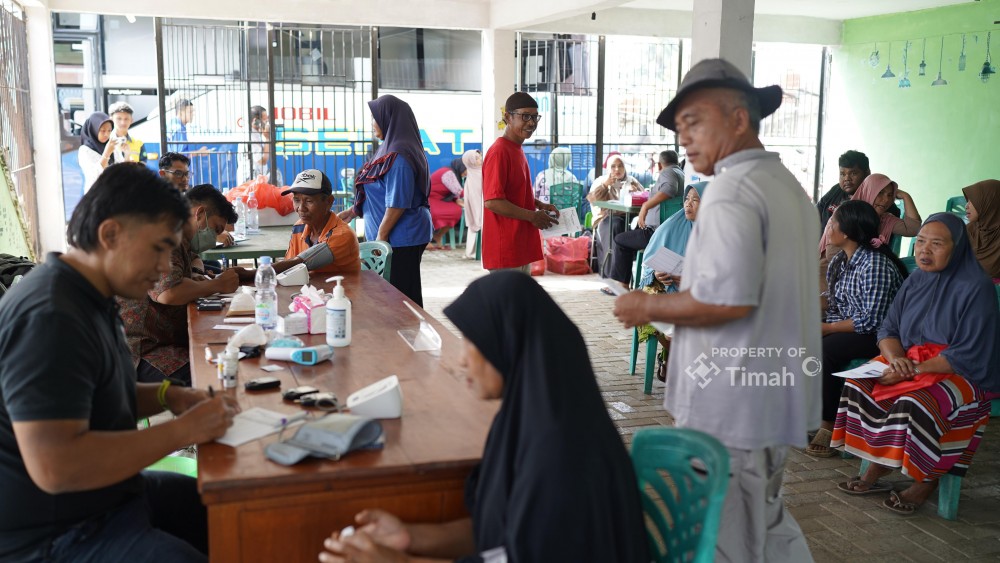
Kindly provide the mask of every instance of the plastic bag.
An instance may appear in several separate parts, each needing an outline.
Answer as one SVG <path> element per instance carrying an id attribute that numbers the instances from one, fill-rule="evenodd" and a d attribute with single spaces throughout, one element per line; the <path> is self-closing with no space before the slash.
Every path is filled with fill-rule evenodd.
<path id="1" fill-rule="evenodd" d="M 884 385 L 880 383 L 875 384 L 872 391 L 873 398 L 877 401 L 882 401 L 902 395 L 909 392 L 932 386 L 948 378 L 950 374 L 932 373 L 920 373 L 910 380 L 902 381 L 893 385 Z M 927 343 L 922 345 L 913 345 L 906 353 L 906 357 L 915 362 L 922 363 L 939 355 L 948 346 L 932 343 Z M 882 355 L 874 359 L 885 363 L 889 363 Z"/>
<path id="2" fill-rule="evenodd" d="M 255 192 L 259 209 L 270 208 L 276 210 L 280 215 L 285 216 L 293 212 L 294 208 L 291 194 L 281 196 L 282 188 L 269 184 L 266 176 L 261 175 L 256 178 L 232 189 L 228 192 L 227 199 L 231 202 L 235 201 L 237 197 L 247 197 L 251 191 Z"/>
<path id="3" fill-rule="evenodd" d="M 591 269 L 588 263 L 589 259 L 591 239 L 587 237 L 572 238 L 568 237 L 552 237 L 546 240 L 545 262 L 547 269 L 551 272 L 566 275 L 582 275 L 591 273 Z"/>

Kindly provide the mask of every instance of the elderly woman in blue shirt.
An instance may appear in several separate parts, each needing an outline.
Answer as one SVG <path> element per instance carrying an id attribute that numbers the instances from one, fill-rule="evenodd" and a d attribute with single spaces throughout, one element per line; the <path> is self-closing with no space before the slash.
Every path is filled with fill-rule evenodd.
<path id="1" fill-rule="evenodd" d="M 823 403 L 822 426 L 805 452 L 815 457 L 830 457 L 835 453 L 829 446 L 845 380 L 832 374 L 843 369 L 854 359 L 875 357 L 878 353 L 876 333 L 907 273 L 906 268 L 899 259 L 879 237 L 879 217 L 874 207 L 864 201 L 850 200 L 840 205 L 829 221 L 829 242 L 840 249 L 830 262 L 827 274 L 829 291 L 822 329 L 823 339 Z"/>

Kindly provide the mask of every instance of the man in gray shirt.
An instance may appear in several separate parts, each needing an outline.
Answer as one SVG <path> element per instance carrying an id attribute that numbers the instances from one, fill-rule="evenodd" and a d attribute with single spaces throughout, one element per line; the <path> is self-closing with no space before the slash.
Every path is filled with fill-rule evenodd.
<path id="1" fill-rule="evenodd" d="M 632 267 L 637 251 L 645 249 L 660 223 L 660 205 L 683 192 L 684 174 L 678 163 L 678 154 L 671 149 L 659 153 L 658 165 L 659 176 L 647 202 L 643 204 L 638 214 L 638 225 L 636 229 L 626 231 L 615 236 L 612 252 L 613 256 L 611 277 L 625 286 L 629 285 L 631 279 Z"/>
<path id="2" fill-rule="evenodd" d="M 629 327 L 660 320 L 676 325 L 669 361 L 665 405 L 679 426 L 699 430 L 717 438 L 729 451 L 731 475 L 722 516 L 716 554 L 717 561 L 809 562 L 813 560 L 798 524 L 784 508 L 781 495 L 782 473 L 790 446 L 805 447 L 807 431 L 819 425 L 821 335 L 816 270 L 818 262 L 813 242 L 819 217 L 799 184 L 774 153 L 766 152 L 759 139 L 759 120 L 773 113 L 781 103 L 780 87 L 754 88 L 738 69 L 722 59 L 709 59 L 692 66 L 676 96 L 656 122 L 675 131 L 697 173 L 715 176 L 700 208 L 687 248 L 680 292 L 654 296 L 635 291 L 617 299 L 614 314 Z"/>

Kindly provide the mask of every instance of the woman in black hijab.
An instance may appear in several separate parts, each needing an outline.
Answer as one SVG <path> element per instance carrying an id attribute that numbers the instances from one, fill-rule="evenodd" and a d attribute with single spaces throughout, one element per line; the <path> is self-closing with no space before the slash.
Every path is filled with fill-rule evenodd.
<path id="1" fill-rule="evenodd" d="M 481 399 L 503 399 L 489 433 L 481 462 L 466 482 L 466 504 L 472 518 L 441 524 L 405 524 L 384 511 L 366 510 L 356 516 L 360 529 L 352 536 L 341 539 L 337 533 L 327 540 L 320 561 L 371 560 L 397 560 L 402 554 L 453 559 L 463 562 L 505 560 L 511 562 L 585 561 L 646 562 L 650 560 L 637 485 L 627 452 L 605 409 L 581 333 L 535 281 L 520 272 L 496 272 L 476 281 L 444 312 L 465 336 L 467 381 Z"/>
<path id="2" fill-rule="evenodd" d="M 84 183 L 83 187 L 84 193 L 91 187 L 96 179 L 108 165 L 114 146 L 107 146 L 113 127 L 113 122 L 107 114 L 102 112 L 94 112 L 85 122 L 81 131 L 81 144 L 78 154 L 79 163 L 84 175 Z"/>

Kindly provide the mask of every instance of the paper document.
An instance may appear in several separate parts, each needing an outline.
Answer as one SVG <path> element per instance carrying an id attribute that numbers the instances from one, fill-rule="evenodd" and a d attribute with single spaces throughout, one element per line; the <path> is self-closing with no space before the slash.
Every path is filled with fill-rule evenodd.
<path id="1" fill-rule="evenodd" d="M 882 376 L 884 370 L 890 366 L 878 361 L 871 361 L 856 368 L 846 371 L 833 373 L 834 376 L 845 378 L 859 379 L 874 378 L 878 378 Z"/>
<path id="2" fill-rule="evenodd" d="M 212 327 L 214 330 L 218 330 L 237 331 L 241 330 L 244 327 L 234 324 L 224 324 L 222 325 L 216 325 Z"/>
<path id="3" fill-rule="evenodd" d="M 616 281 L 612 279 L 608 279 L 604 282 L 612 291 L 617 296 L 621 296 L 630 292 L 630 290 L 623 287 Z M 650 324 L 660 332 L 666 336 L 672 336 L 674 331 L 674 325 L 662 322 L 651 322 Z"/>
<path id="4" fill-rule="evenodd" d="M 643 263 L 644 265 L 654 271 L 676 276 L 682 276 L 684 258 L 678 254 L 667 248 L 661 247 L 651 255 L 644 258 Z"/>
<path id="5" fill-rule="evenodd" d="M 216 442 L 235 447 L 269 435 L 278 432 L 282 427 L 286 427 L 305 418 L 307 413 L 303 411 L 292 414 L 286 414 L 255 407 L 237 414 L 233 419 L 233 425 L 227 429 L 227 433 Z"/>
<path id="6" fill-rule="evenodd" d="M 244 324 L 249 324 L 255 322 L 255 317 L 231 317 L 223 319 L 225 323 Z"/>
<path id="7" fill-rule="evenodd" d="M 547 238 L 580 232 L 582 229 L 576 209 L 572 208 L 567 208 L 560 211 L 560 216 L 556 225 L 545 230 L 541 231 L 543 238 Z"/>

